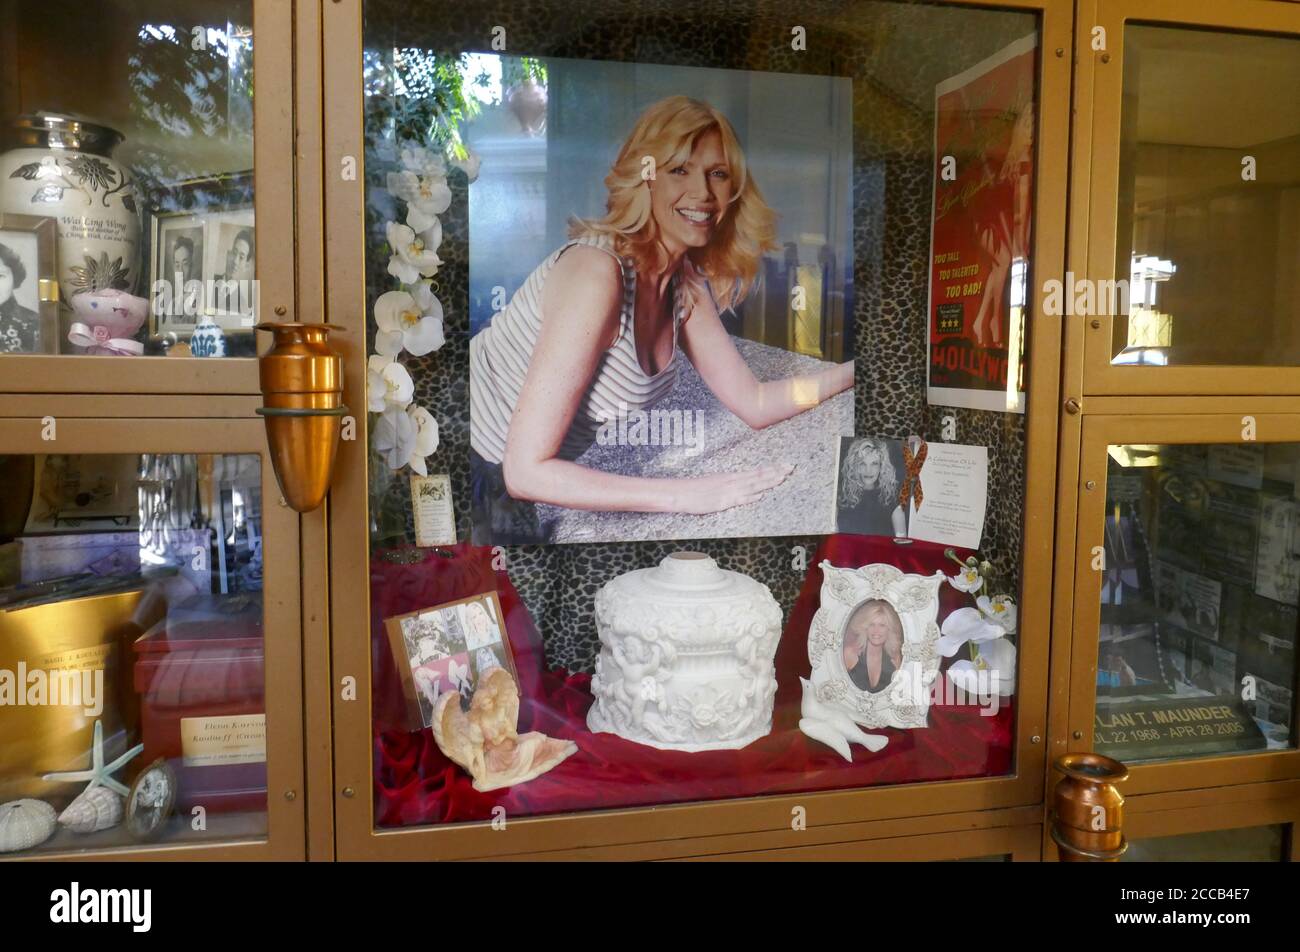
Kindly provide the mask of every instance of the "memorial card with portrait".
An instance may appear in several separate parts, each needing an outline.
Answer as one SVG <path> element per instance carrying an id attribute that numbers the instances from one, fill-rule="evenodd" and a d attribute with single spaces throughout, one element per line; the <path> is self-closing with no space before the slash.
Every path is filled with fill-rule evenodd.
<path id="1" fill-rule="evenodd" d="M 922 540 L 976 550 L 980 546 L 988 501 L 988 451 L 986 447 L 930 442 L 912 436 L 905 440 L 888 440 L 874 437 L 842 438 L 838 449 L 835 531 L 892 537 L 898 540 Z"/>
<path id="2" fill-rule="evenodd" d="M 823 575 L 819 608 L 810 625 L 807 650 L 811 667 L 810 684 L 804 691 L 812 693 L 812 705 L 805 696 L 805 719 L 815 710 L 837 712 L 863 728 L 917 728 L 926 726 L 931 690 L 939 669 L 938 592 L 946 577 L 941 571 L 929 576 L 905 573 L 891 564 L 872 564 L 857 568 L 839 568 L 824 560 L 820 565 Z M 822 720 L 833 724 L 833 715 L 823 715 Z"/>
<path id="3" fill-rule="evenodd" d="M 503 616 L 497 594 L 491 592 L 386 619 L 385 623 L 394 657 L 403 683 L 411 728 L 430 727 L 438 698 L 447 691 L 460 691 L 467 705 L 479 680 L 489 671 L 500 666 L 517 679 Z"/>
<path id="4" fill-rule="evenodd" d="M 462 130 L 469 148 L 487 157 L 469 190 L 470 418 L 473 541 L 481 545 L 808 535 L 833 532 L 836 447 L 854 429 L 852 84 L 847 78 L 619 62 L 541 59 L 546 91 L 526 84 L 483 108 Z"/>

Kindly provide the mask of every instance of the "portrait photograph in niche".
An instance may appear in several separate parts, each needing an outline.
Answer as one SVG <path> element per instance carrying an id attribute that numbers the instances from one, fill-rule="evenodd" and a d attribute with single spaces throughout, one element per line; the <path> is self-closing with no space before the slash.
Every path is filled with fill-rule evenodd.
<path id="1" fill-rule="evenodd" d="M 833 533 L 839 439 L 854 431 L 852 309 L 852 87 L 848 78 L 547 58 L 545 87 L 484 108 L 464 129 L 465 141 L 482 158 L 481 173 L 469 190 L 471 519 L 475 544 L 520 544 L 802 535 Z"/>

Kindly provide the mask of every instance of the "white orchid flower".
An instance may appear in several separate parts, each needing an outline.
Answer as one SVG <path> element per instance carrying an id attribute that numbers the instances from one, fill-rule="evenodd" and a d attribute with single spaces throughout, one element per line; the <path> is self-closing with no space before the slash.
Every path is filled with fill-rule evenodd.
<path id="1" fill-rule="evenodd" d="M 466 174 L 468 182 L 472 184 L 478 177 L 481 164 L 481 159 L 479 155 L 470 151 L 464 160 L 453 160 L 452 165 L 461 170 Z"/>
<path id="2" fill-rule="evenodd" d="M 388 273 L 403 283 L 410 285 L 417 283 L 422 276 L 429 277 L 435 274 L 442 263 L 435 251 L 442 241 L 442 231 L 440 223 L 435 219 L 433 227 L 419 235 L 409 226 L 394 222 L 387 222 L 387 240 L 393 251 L 388 267 Z"/>
<path id="3" fill-rule="evenodd" d="M 419 406 L 411 406 L 405 409 L 393 406 L 383 412 L 376 423 L 374 434 L 374 449 L 383 455 L 388 466 L 395 471 L 407 466 L 420 475 L 427 475 L 426 457 L 436 451 L 438 444 L 438 426 L 430 413 Z"/>
<path id="4" fill-rule="evenodd" d="M 1003 697 L 1014 695 L 1017 652 L 1015 646 L 1005 637 L 982 642 L 978 646 L 976 660 L 958 660 L 948 668 L 946 673 L 949 679 L 969 695 L 985 695 L 992 691 Z"/>
<path id="5" fill-rule="evenodd" d="M 375 426 L 373 440 L 373 448 L 382 455 L 390 469 L 397 471 L 407 464 L 415 447 L 417 432 L 416 424 L 412 417 L 403 409 L 393 405 L 381 414 Z"/>
<path id="6" fill-rule="evenodd" d="M 981 611 L 975 608 L 966 607 L 952 611 L 944 621 L 941 628 L 942 635 L 935 645 L 943 657 L 952 657 L 960 647 L 969 642 L 981 643 L 1001 637 L 1006 633 L 1004 629 L 986 618 Z"/>
<path id="7" fill-rule="evenodd" d="M 414 393 L 414 383 L 409 373 L 403 365 L 394 361 L 390 355 L 376 354 L 369 358 L 367 368 L 367 387 L 368 407 L 371 412 L 382 413 L 392 408 L 403 410 L 410 404 Z"/>
<path id="8" fill-rule="evenodd" d="M 427 231 L 437 220 L 437 216 L 447 210 L 451 202 L 452 194 L 444 176 L 418 175 L 410 170 L 387 174 L 387 188 L 390 194 L 408 203 L 407 224 L 417 233 Z"/>
<path id="9" fill-rule="evenodd" d="M 951 585 L 958 590 L 967 593 L 973 593 L 979 590 L 983 584 L 983 579 L 977 567 L 966 565 L 956 574 L 949 579 Z"/>
<path id="10" fill-rule="evenodd" d="M 976 601 L 980 611 L 986 618 L 998 626 L 1003 631 L 1008 634 L 1016 633 L 1017 623 L 1017 610 L 1014 600 L 1008 595 L 996 595 L 991 599 L 987 596 L 979 596 Z"/>
<path id="11" fill-rule="evenodd" d="M 437 422 L 427 410 L 418 406 L 411 406 L 405 410 L 415 427 L 414 442 L 407 460 L 408 465 L 421 476 L 427 476 L 426 458 L 437 450 L 439 443 L 439 430 Z"/>
<path id="12" fill-rule="evenodd" d="M 408 291 L 402 290 L 386 292 L 377 299 L 375 305 L 375 317 L 378 330 L 374 347 L 380 356 L 395 357 L 404 349 L 414 356 L 422 356 L 442 347 L 445 342 L 442 305 L 430 289 L 428 282 L 418 282 Z"/>
<path id="13" fill-rule="evenodd" d="M 417 174 L 436 177 L 446 177 L 446 164 L 441 154 L 421 146 L 413 146 L 400 149 L 400 159 L 403 169 Z"/>

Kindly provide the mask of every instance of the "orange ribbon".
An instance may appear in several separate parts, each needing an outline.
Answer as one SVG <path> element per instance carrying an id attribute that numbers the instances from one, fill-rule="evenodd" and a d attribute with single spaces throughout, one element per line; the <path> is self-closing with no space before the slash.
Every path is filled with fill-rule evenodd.
<path id="1" fill-rule="evenodd" d="M 915 511 L 919 510 L 923 499 L 923 494 L 919 475 L 926 458 L 928 449 L 927 445 L 923 440 L 914 456 L 910 448 L 910 441 L 904 440 L 902 446 L 906 474 L 899 492 L 899 505 L 907 512 L 909 499 L 913 501 Z"/>

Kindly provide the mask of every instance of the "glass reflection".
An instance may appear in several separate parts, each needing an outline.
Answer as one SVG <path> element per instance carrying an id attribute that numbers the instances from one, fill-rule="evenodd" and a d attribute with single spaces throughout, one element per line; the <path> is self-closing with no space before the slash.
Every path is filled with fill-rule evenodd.
<path id="1" fill-rule="evenodd" d="M 97 454 L 0 457 L 0 474 L 11 496 L 0 512 L 0 810 L 23 813 L 23 839 L 5 839 L 16 827 L 0 823 L 0 853 L 43 853 L 110 849 L 152 842 L 190 842 L 266 836 L 266 737 L 262 627 L 263 574 L 260 459 L 257 455 Z"/>
<path id="2" fill-rule="evenodd" d="M 1096 750 L 1129 763 L 1293 747 L 1297 602 L 1300 595 L 1300 543 L 1296 481 L 1300 447 L 1291 444 L 1115 445 L 1109 451 L 1095 737 Z"/>
<path id="3" fill-rule="evenodd" d="M 1129 307 L 1121 308 L 1113 326 L 1113 364 L 1152 365 L 1300 364 L 1300 241 L 1300 100 L 1292 92 L 1300 86 L 1300 41 L 1289 38 L 1131 24 L 1125 28 L 1123 94 L 1115 277 L 1129 280 Z"/>

